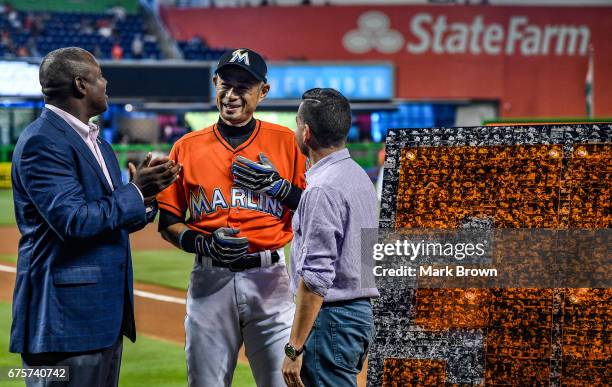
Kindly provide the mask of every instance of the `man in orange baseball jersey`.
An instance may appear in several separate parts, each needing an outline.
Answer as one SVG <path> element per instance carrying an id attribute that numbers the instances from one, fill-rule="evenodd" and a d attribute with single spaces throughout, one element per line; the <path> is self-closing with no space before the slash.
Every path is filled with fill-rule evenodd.
<path id="1" fill-rule="evenodd" d="M 174 144 L 170 157 L 184 166 L 178 180 L 158 196 L 160 211 L 160 230 L 164 238 L 183 250 L 197 254 L 187 295 L 186 346 L 189 386 L 230 386 L 240 347 L 243 343 L 257 385 L 267 387 L 284 386 L 281 370 L 285 344 L 289 337 L 294 309 L 289 293 L 289 284 L 283 248 L 292 238 L 291 220 L 292 212 L 297 207 L 305 183 L 304 176 L 306 160 L 299 150 L 294 134 L 291 129 L 252 118 L 256 107 L 267 95 L 270 86 L 266 83 L 267 66 L 260 55 L 248 49 L 239 49 L 222 55 L 215 72 L 216 103 L 220 113 L 219 121 L 214 125 L 186 135 Z"/>

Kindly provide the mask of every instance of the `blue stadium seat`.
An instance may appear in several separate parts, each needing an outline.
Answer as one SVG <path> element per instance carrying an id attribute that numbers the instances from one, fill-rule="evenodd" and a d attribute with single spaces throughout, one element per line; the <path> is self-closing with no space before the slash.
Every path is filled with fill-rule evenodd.
<path id="1" fill-rule="evenodd" d="M 139 15 L 127 15 L 125 20 L 117 22 L 115 26 L 114 36 L 110 38 L 104 38 L 98 34 L 98 21 L 103 20 L 111 20 L 113 16 L 105 13 L 94 14 L 75 12 L 49 12 L 50 18 L 45 21 L 45 27 L 35 42 L 40 55 L 44 55 L 52 50 L 63 46 L 74 45 L 93 51 L 97 45 L 105 58 L 110 57 L 111 47 L 118 38 L 125 54 L 131 53 L 131 44 L 136 34 L 144 35 L 144 19 Z M 16 47 L 27 44 L 31 34 L 21 29 L 14 29 L 8 21 L 8 15 L 0 14 L 0 30 L 8 30 Z M 145 57 L 161 58 L 161 53 L 156 43 L 146 42 L 144 50 Z M 82 21 L 86 21 L 93 29 L 92 33 L 87 34 L 82 31 L 80 26 Z M 0 57 L 16 54 L 3 48 Z M 19 12 L 21 20 L 25 20 L 26 12 Z"/>

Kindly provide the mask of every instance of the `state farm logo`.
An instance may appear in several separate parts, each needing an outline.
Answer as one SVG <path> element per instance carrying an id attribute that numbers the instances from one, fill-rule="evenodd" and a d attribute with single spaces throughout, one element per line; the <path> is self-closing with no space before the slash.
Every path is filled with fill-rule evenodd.
<path id="1" fill-rule="evenodd" d="M 350 31 L 344 36 L 343 41 L 344 46 L 348 51 L 359 54 L 367 52 L 374 49 L 382 53 L 394 53 L 400 50 L 403 46 L 404 42 L 404 38 L 400 32 L 390 29 L 390 21 L 386 14 L 378 11 L 371 11 L 363 14 L 359 17 L 358 22 L 359 29 Z"/>
<path id="2" fill-rule="evenodd" d="M 404 50 L 412 54 L 467 54 L 540 56 L 552 54 L 559 56 L 564 55 L 586 55 L 590 37 L 589 27 L 585 25 L 571 25 L 549 24 L 541 25 L 530 23 L 527 16 L 510 16 L 507 25 L 496 23 L 485 23 L 484 15 L 477 15 L 470 21 L 448 22 L 446 15 L 434 15 L 427 13 L 417 13 L 408 21 L 409 33 L 406 37 L 399 31 L 391 29 L 390 19 L 385 13 L 378 11 L 369 11 L 360 15 L 357 21 L 358 29 L 347 32 L 343 37 L 343 44 L 346 50 L 355 54 L 363 54 L 373 50 L 386 54 L 393 54 Z"/>

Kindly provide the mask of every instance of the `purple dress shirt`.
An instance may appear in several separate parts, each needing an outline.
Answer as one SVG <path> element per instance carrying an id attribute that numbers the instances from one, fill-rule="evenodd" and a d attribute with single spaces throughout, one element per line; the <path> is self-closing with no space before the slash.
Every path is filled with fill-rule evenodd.
<path id="1" fill-rule="evenodd" d="M 377 200 L 375 189 L 366 173 L 351 157 L 347 149 L 341 149 L 321 159 L 306 172 L 307 187 L 303 193 L 292 221 L 294 236 L 291 252 L 291 291 L 295 295 L 301 277 L 309 290 L 323 297 L 325 302 L 341 301 L 367 297 L 379 297 L 378 290 L 374 287 L 362 287 L 362 279 L 368 277 L 368 283 L 373 284 L 373 273 L 369 271 L 362 273 L 361 250 L 361 228 L 378 228 Z"/>

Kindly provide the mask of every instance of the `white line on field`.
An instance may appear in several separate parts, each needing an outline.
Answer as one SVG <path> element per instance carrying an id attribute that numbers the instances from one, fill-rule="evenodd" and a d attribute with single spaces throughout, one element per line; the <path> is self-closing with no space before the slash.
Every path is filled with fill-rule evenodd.
<path id="1" fill-rule="evenodd" d="M 185 299 L 169 296 L 159 294 L 145 291 L 136 289 L 134 291 L 134 295 L 143 298 L 153 299 L 153 300 L 172 303 L 185 305 L 186 303 Z M 0 272 L 16 273 L 16 267 L 4 265 L 0 265 Z"/>
<path id="2" fill-rule="evenodd" d="M 154 293 L 136 289 L 134 291 L 134 295 L 139 297 L 152 299 L 158 301 L 173 303 L 185 305 L 186 303 L 185 299 L 170 296 L 162 295 Z"/>
<path id="3" fill-rule="evenodd" d="M 0 271 L 14 273 L 16 273 L 16 268 L 11 266 L 1 265 L 0 266 Z"/>

